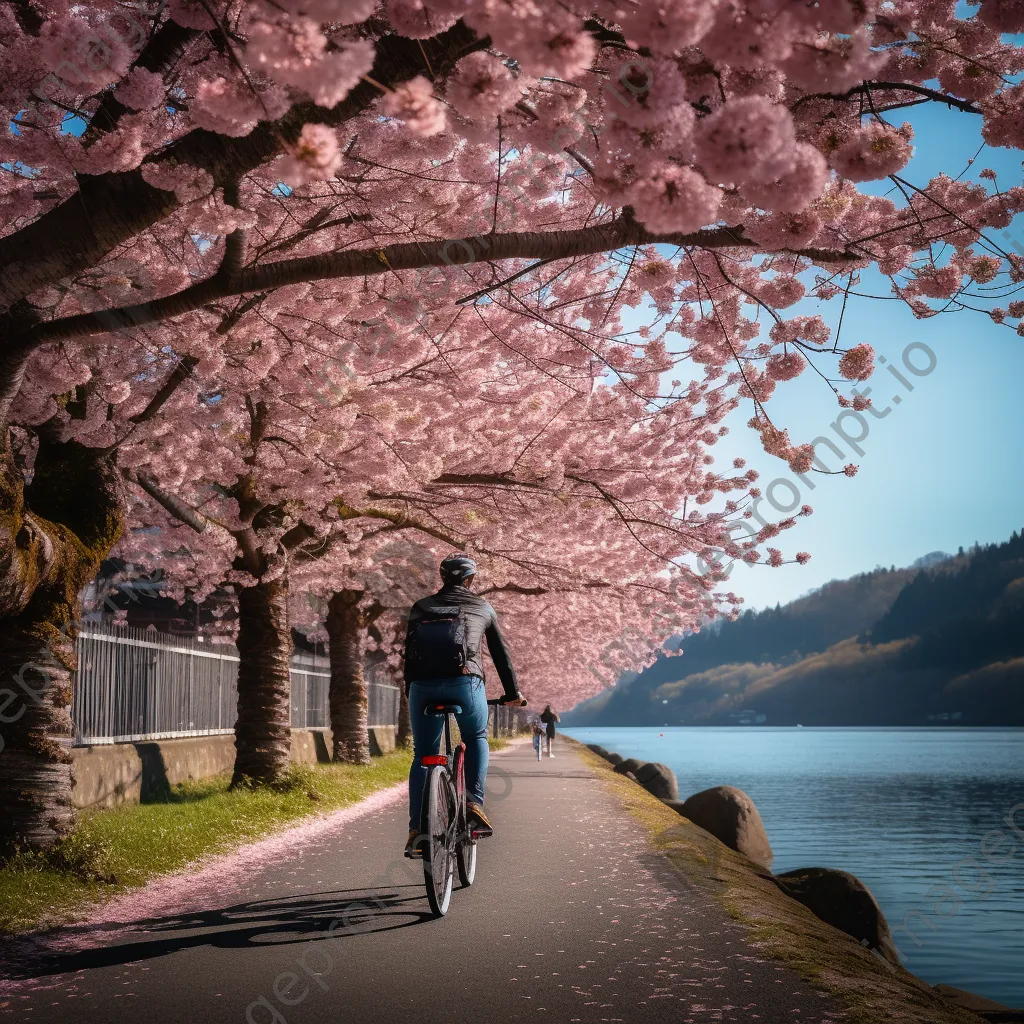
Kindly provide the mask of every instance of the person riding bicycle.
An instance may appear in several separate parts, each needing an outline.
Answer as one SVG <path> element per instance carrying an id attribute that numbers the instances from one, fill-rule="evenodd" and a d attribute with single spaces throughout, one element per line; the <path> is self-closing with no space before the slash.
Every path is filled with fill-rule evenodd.
<path id="1" fill-rule="evenodd" d="M 440 562 L 441 588 L 436 594 L 418 600 L 411 609 L 407 626 L 404 674 L 414 745 L 414 758 L 409 777 L 410 832 L 406 848 L 407 856 L 416 854 L 425 771 L 420 758 L 438 752 L 443 724 L 442 717 L 424 714 L 428 704 L 456 704 L 463 710 L 455 716 L 465 745 L 465 781 L 467 796 L 467 824 L 479 837 L 493 834 L 493 827 L 483 810 L 489 753 L 487 738 L 488 710 L 486 701 L 482 644 L 484 639 L 504 690 L 503 704 L 524 705 L 512 664 L 491 604 L 468 589 L 478 569 L 474 560 L 464 555 L 451 555 Z"/>
<path id="2" fill-rule="evenodd" d="M 539 760 L 540 760 L 542 751 L 546 728 L 536 716 L 532 721 L 533 746 Z"/>

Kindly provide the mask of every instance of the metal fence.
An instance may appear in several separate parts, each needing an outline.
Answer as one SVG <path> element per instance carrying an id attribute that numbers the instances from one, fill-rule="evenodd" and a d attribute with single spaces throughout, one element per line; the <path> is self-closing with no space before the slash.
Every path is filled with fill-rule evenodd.
<path id="1" fill-rule="evenodd" d="M 90 622 L 85 624 L 78 642 L 78 667 L 74 681 L 72 712 L 76 744 L 81 745 L 232 733 L 237 713 L 237 687 L 238 651 L 231 645 L 207 645 L 192 638 Z M 329 665 L 326 657 L 298 653 L 291 661 L 291 726 L 299 728 L 327 728 Z M 369 725 L 398 725 L 399 688 L 374 680 L 368 683 Z"/>
<path id="2" fill-rule="evenodd" d="M 325 658 L 306 654 L 292 656 L 291 662 L 291 726 L 299 728 L 324 728 L 329 725 L 328 714 L 329 664 Z"/>
<path id="3" fill-rule="evenodd" d="M 515 708 L 498 705 L 489 707 L 488 726 L 488 732 L 495 737 L 504 736 L 514 736 L 525 731 L 526 717 L 521 711 Z"/>

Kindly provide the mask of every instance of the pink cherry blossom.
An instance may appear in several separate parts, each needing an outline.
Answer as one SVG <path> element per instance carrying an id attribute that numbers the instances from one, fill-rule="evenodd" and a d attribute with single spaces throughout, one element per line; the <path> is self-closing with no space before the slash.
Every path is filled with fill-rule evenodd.
<path id="1" fill-rule="evenodd" d="M 790 380 L 801 374 L 806 367 L 807 362 L 797 351 L 790 351 L 784 354 L 780 353 L 769 357 L 766 368 L 767 374 L 773 379 L 779 381 Z"/>
<path id="2" fill-rule="evenodd" d="M 711 185 L 696 171 L 665 162 L 652 169 L 627 190 L 627 198 L 634 208 L 638 219 L 653 230 L 665 232 L 690 232 L 715 221 L 721 197 L 721 190 Z"/>
<path id="3" fill-rule="evenodd" d="M 446 98 L 462 116 L 477 119 L 487 119 L 505 111 L 515 104 L 521 92 L 520 84 L 501 60 L 484 52 L 480 51 L 463 58 L 456 66 L 446 85 Z"/>
<path id="4" fill-rule="evenodd" d="M 271 90 L 256 95 L 249 83 L 233 75 L 231 78 L 221 77 L 201 82 L 189 108 L 190 117 L 198 126 L 229 136 L 243 136 L 249 134 L 261 119 L 271 120 L 282 113 L 286 106 L 283 96 Z"/>
<path id="5" fill-rule="evenodd" d="M 116 98 L 128 107 L 137 110 L 148 109 L 159 106 L 165 101 L 166 89 L 162 76 L 137 66 L 120 84 L 115 91 Z"/>
<path id="6" fill-rule="evenodd" d="M 340 147 L 336 133 L 329 126 L 318 124 L 305 124 L 297 144 L 276 164 L 278 173 L 286 183 L 296 186 L 319 180 L 327 180 L 333 177 L 341 164 Z"/>
<path id="7" fill-rule="evenodd" d="M 444 130 L 446 125 L 446 116 L 444 107 L 434 96 L 432 83 L 423 76 L 418 76 L 409 82 L 398 86 L 383 98 L 382 108 L 387 115 L 402 119 L 412 134 L 423 137 L 435 135 Z"/>
<path id="8" fill-rule="evenodd" d="M 831 164 L 840 175 L 852 181 L 868 181 L 886 177 L 903 169 L 912 155 L 911 139 L 914 133 L 908 123 L 898 130 L 872 122 L 856 130 L 837 147 L 830 157 Z"/>
<path id="9" fill-rule="evenodd" d="M 840 373 L 847 379 L 862 381 L 867 379 L 872 374 L 874 367 L 874 348 L 866 343 L 861 343 L 847 351 L 842 357 L 839 364 Z"/>
<path id="10" fill-rule="evenodd" d="M 1016 0 L 981 0 L 979 17 L 986 24 L 1000 32 L 1024 32 L 1024 11 Z"/>
<path id="11" fill-rule="evenodd" d="M 697 135 L 697 158 L 710 180 L 726 185 L 739 185 L 778 178 L 792 169 L 796 142 L 792 116 L 784 106 L 773 103 L 764 96 L 750 96 L 730 101 L 700 123 Z"/>
<path id="12" fill-rule="evenodd" d="M 145 163 L 141 172 L 143 179 L 152 186 L 174 192 L 180 201 L 187 202 L 207 196 L 212 191 L 214 183 L 211 175 L 206 170 L 182 163 L 173 166 L 165 163 Z"/>
<path id="13" fill-rule="evenodd" d="M 387 0 L 386 8 L 388 17 L 391 23 L 400 34 L 409 38 L 429 38 L 450 27 L 458 18 L 454 12 L 441 12 L 435 4 L 425 3 L 420 0 Z"/>

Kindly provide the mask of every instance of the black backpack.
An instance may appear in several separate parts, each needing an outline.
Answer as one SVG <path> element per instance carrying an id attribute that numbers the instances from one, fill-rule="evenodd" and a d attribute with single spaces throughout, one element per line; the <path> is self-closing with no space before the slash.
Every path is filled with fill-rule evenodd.
<path id="1" fill-rule="evenodd" d="M 468 659 L 466 645 L 466 624 L 462 614 L 462 605 L 425 607 L 421 619 L 409 625 L 406 642 L 406 675 L 409 680 L 425 680 L 461 676 Z"/>

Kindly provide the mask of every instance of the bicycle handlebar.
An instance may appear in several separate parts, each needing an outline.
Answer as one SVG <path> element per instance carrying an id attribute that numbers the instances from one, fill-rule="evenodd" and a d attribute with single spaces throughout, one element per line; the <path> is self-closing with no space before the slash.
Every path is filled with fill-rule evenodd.
<path id="1" fill-rule="evenodd" d="M 488 699 L 486 703 L 492 706 L 523 707 L 529 706 L 526 698 L 522 698 L 518 704 L 514 702 L 506 702 L 505 698 L 495 698 L 493 699 Z"/>

